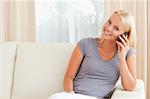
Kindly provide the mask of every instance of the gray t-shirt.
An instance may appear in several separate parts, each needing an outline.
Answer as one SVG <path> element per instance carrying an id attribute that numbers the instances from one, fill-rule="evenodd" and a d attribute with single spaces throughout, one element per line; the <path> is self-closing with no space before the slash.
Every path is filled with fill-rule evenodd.
<path id="1" fill-rule="evenodd" d="M 73 82 L 74 87 L 74 91 L 77 93 L 78 93 L 82 94 L 96 97 L 100 99 L 102 99 L 105 97 L 107 97 L 110 92 L 114 90 L 115 86 L 116 83 L 119 77 L 119 71 L 118 60 L 118 56 L 117 51 L 112 59 L 108 61 L 104 61 L 99 54 L 98 49 L 98 39 L 96 38 L 86 38 L 81 40 L 77 43 L 81 51 L 84 56 L 84 57 L 80 66 L 79 70 Z M 132 48 L 130 48 L 127 54 L 127 57 L 133 53 L 135 53 L 135 50 Z"/>

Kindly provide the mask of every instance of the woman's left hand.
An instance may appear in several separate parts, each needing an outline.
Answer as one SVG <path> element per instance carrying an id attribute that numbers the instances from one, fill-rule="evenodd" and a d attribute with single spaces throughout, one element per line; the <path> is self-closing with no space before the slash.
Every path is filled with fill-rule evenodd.
<path id="1" fill-rule="evenodd" d="M 123 37 L 119 36 L 119 40 L 120 38 L 121 42 L 116 41 L 118 48 L 118 55 L 120 59 L 125 59 L 126 57 L 126 55 L 129 49 L 129 42 L 127 38 L 127 36 L 123 35 Z"/>

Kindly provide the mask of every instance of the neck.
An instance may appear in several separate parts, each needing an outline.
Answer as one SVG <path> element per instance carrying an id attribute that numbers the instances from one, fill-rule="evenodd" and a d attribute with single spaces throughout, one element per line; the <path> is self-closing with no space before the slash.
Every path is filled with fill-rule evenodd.
<path id="1" fill-rule="evenodd" d="M 114 41 L 104 40 L 102 43 L 101 41 L 99 47 L 103 49 L 108 52 L 113 52 L 117 49 L 116 46 L 116 42 Z"/>

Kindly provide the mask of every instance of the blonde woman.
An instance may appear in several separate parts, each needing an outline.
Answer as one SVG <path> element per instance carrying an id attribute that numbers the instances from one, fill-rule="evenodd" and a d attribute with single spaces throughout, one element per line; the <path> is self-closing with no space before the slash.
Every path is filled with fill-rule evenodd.
<path id="1" fill-rule="evenodd" d="M 51 99 L 104 99 L 109 98 L 115 88 L 115 84 L 120 76 L 122 84 L 124 90 L 130 91 L 134 90 L 134 89 L 136 85 L 136 55 L 135 51 L 136 39 L 135 25 L 133 17 L 130 14 L 123 10 L 119 10 L 114 12 L 113 12 L 109 19 L 104 24 L 100 38 L 86 38 L 79 41 L 72 54 L 64 79 L 64 92 L 54 94 L 48 98 Z"/>

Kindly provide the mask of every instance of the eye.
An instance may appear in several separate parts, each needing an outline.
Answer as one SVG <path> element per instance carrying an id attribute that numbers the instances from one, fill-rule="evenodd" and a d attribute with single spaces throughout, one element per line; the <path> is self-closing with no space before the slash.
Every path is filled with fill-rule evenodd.
<path id="1" fill-rule="evenodd" d="M 118 31 L 119 31 L 119 28 L 116 26 L 113 28 Z"/>
<path id="2" fill-rule="evenodd" d="M 111 20 L 109 18 L 108 23 L 111 24 Z"/>

